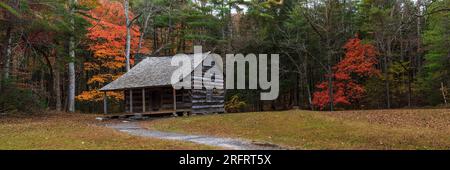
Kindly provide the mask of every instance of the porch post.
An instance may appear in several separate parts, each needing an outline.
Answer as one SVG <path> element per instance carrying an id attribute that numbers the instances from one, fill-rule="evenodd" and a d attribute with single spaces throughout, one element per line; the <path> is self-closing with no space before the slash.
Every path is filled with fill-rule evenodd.
<path id="1" fill-rule="evenodd" d="M 103 100 L 104 104 L 103 102 L 104 108 L 103 107 L 104 110 L 104 114 L 107 114 L 107 94 L 105 90 L 103 96 Z"/>
<path id="2" fill-rule="evenodd" d="M 133 93 L 132 95 L 133 91 L 132 89 L 128 90 L 130 91 L 130 95 L 129 96 L 130 100 L 129 104 L 130 102 L 130 113 L 133 113 Z"/>
<path id="3" fill-rule="evenodd" d="M 142 101 L 143 113 L 144 113 L 146 109 L 145 100 L 145 88 L 143 88 L 142 91 Z"/>
<path id="4" fill-rule="evenodd" d="M 177 112 L 176 101 L 176 90 L 177 89 L 173 88 L 173 105 L 174 113 L 173 111 L 174 116 L 178 116 L 177 115 L 176 112 L 177 114 L 176 110 Z"/>

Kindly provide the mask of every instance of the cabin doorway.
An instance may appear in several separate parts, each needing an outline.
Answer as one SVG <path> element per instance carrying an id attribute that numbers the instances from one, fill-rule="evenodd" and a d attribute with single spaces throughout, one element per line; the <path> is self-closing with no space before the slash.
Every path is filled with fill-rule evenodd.
<path id="1" fill-rule="evenodd" d="M 149 92 L 150 100 L 151 98 L 150 103 L 150 108 L 151 110 L 149 111 L 156 111 L 160 110 L 161 106 L 161 92 L 158 90 L 152 90 Z"/>

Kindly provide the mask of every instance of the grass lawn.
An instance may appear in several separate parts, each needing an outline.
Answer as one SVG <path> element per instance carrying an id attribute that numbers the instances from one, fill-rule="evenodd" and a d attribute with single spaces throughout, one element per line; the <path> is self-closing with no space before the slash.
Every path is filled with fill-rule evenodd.
<path id="1" fill-rule="evenodd" d="M 198 116 L 178 118 L 172 118 L 143 122 L 142 124 L 151 129 L 198 134 L 202 134 L 227 137 L 231 137 L 268 142 L 298 149 L 450 149 L 450 109 L 422 109 L 412 110 L 400 109 L 397 110 L 340 111 L 336 112 L 320 112 L 296 110 L 272 112 L 244 113 Z"/>
<path id="2" fill-rule="evenodd" d="M 28 115 L 0 116 L 0 149 L 78 149 L 166 149 L 213 149 L 212 147 L 184 142 L 180 142 L 138 137 L 132 136 L 95 124 L 100 122 L 95 120 L 96 115 L 74 114 L 43 114 L 32 116 Z"/>

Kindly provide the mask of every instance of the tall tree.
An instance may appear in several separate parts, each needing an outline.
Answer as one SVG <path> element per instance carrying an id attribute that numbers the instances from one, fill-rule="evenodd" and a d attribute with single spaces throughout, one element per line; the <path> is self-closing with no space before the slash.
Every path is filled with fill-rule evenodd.
<path id="1" fill-rule="evenodd" d="M 332 90 L 334 97 L 333 105 L 350 105 L 353 103 L 358 102 L 363 96 L 365 91 L 363 85 L 363 81 L 369 77 L 378 75 L 379 71 L 374 67 L 378 62 L 376 57 L 377 53 L 375 47 L 370 44 L 362 44 L 360 38 L 352 38 L 345 45 L 346 52 L 345 56 L 337 65 L 333 67 L 334 73 L 326 76 L 333 76 L 335 80 L 334 85 Z M 314 93 L 313 103 L 321 109 L 324 109 L 331 99 L 329 95 L 329 87 L 325 81 L 317 85 L 317 87 L 322 90 Z"/>
<path id="2" fill-rule="evenodd" d="M 68 65 L 69 77 L 68 98 L 68 111 L 70 112 L 74 112 L 75 110 L 75 63 L 74 65 L 75 59 L 75 48 L 76 50 L 75 43 L 75 39 L 73 33 L 70 37 L 69 42 L 69 60 L 70 60 Z M 74 17 L 77 4 L 78 4 L 77 0 L 71 0 L 70 9 L 71 18 L 70 20 L 71 28 L 72 32 L 75 32 L 75 21 Z"/>
<path id="3" fill-rule="evenodd" d="M 5 18 L 7 18 L 9 22 L 7 27 L 6 30 L 6 43 L 5 41 L 6 46 L 4 54 L 5 55 L 4 59 L 4 63 L 3 70 L 4 73 L 2 78 L 5 79 L 9 79 L 10 73 L 10 68 L 12 52 L 12 47 L 14 32 L 13 33 L 14 22 L 15 24 L 14 19 L 20 15 L 16 12 L 19 6 L 19 2 L 20 1 L 17 0 L 13 1 L 9 4 L 4 2 L 1 2 L 1 6 L 2 8 L 8 10 L 5 14 Z"/>
<path id="4" fill-rule="evenodd" d="M 437 1 L 429 6 L 426 16 L 428 21 L 423 39 L 426 51 L 425 59 L 425 63 L 420 80 L 421 89 L 422 97 L 427 99 L 429 105 L 435 105 L 444 103 L 449 96 L 445 92 L 450 86 L 450 11 L 450 1 Z"/>
<path id="5" fill-rule="evenodd" d="M 128 72 L 130 68 L 130 59 L 131 41 L 131 28 L 132 22 L 129 17 L 129 2 L 128 0 L 124 0 L 124 13 L 125 17 L 126 33 L 126 47 L 125 51 L 126 65 L 126 71 Z"/>
<path id="6" fill-rule="evenodd" d="M 352 32 L 344 29 L 348 27 L 348 23 L 345 22 L 346 11 L 351 9 L 346 9 L 343 3 L 339 1 L 330 0 L 326 0 L 323 2 L 307 2 L 306 5 L 308 10 L 306 10 L 304 15 L 307 22 L 312 28 L 313 32 L 319 36 L 321 44 L 325 50 L 324 56 L 326 59 L 326 68 L 327 75 L 332 75 L 332 66 L 335 62 L 338 55 L 342 53 L 341 48 L 344 43 L 343 38 L 346 38 L 350 36 Z M 328 96 L 330 96 L 329 105 L 330 111 L 333 111 L 334 101 L 333 80 L 333 76 L 327 76 L 328 82 Z"/>
<path id="7" fill-rule="evenodd" d="M 102 94 L 98 89 L 107 83 L 114 80 L 123 74 L 123 70 L 126 66 L 125 59 L 127 29 L 124 10 L 122 3 L 116 1 L 100 0 L 98 5 L 93 9 L 89 11 L 90 18 L 88 19 L 91 25 L 86 35 L 87 36 L 87 40 L 85 44 L 91 53 L 85 60 L 84 65 L 85 76 L 87 77 L 86 86 L 83 92 L 76 97 L 77 100 L 88 103 L 91 102 L 101 101 L 103 98 Z M 134 54 L 137 49 L 139 41 L 139 26 L 133 25 L 130 30 L 131 35 L 130 48 L 130 54 Z M 107 94 L 111 99 L 118 100 L 116 101 L 123 99 L 123 95 L 118 92 L 112 92 Z M 130 58 L 130 64 L 134 64 L 134 60 Z M 147 52 L 148 48 L 143 48 L 142 51 Z M 135 16 L 130 12 L 129 17 Z"/>

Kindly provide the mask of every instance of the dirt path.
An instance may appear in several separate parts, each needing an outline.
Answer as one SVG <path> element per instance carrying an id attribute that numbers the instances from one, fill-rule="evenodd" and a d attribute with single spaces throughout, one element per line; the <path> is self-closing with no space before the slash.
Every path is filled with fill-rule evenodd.
<path id="1" fill-rule="evenodd" d="M 202 144 L 213 146 L 221 147 L 226 149 L 243 150 L 275 150 L 286 149 L 272 144 L 260 143 L 252 142 L 238 139 L 224 138 L 208 136 L 183 134 L 179 133 L 165 132 L 155 130 L 151 130 L 141 127 L 138 123 L 134 122 L 126 122 L 122 123 L 109 124 L 105 126 L 133 135 L 144 137 L 150 137 L 162 139 L 173 140 L 187 141 Z"/>

